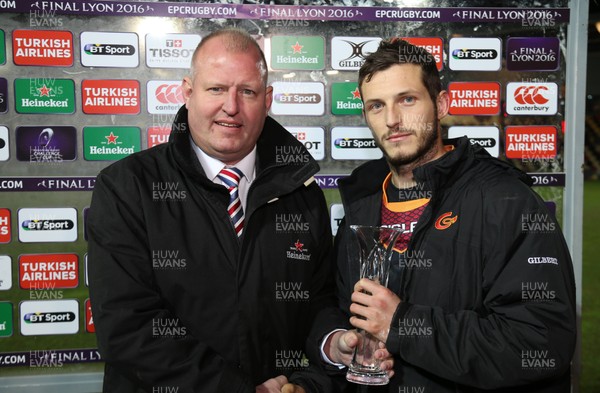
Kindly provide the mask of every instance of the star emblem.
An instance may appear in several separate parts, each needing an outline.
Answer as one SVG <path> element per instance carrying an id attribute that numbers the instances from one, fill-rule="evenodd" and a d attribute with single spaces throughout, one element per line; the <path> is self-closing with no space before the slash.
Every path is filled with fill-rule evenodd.
<path id="1" fill-rule="evenodd" d="M 40 98 L 41 97 L 45 96 L 49 97 L 49 94 L 51 90 L 54 90 L 51 88 L 49 88 L 44 84 L 42 87 L 38 88 L 37 89 L 39 93 Z"/>
<path id="2" fill-rule="evenodd" d="M 112 131 L 111 131 L 110 135 L 104 137 L 108 140 L 107 144 L 111 144 L 111 143 L 116 145 L 116 140 L 117 140 L 119 136 L 115 136 Z"/>
<path id="3" fill-rule="evenodd" d="M 293 54 L 299 53 L 300 55 L 302 52 L 303 45 L 300 45 L 298 41 L 297 40 L 296 44 L 291 46 L 291 47 L 293 50 Z"/>
<path id="4" fill-rule="evenodd" d="M 353 100 L 354 99 L 360 99 L 361 97 L 360 92 L 358 88 L 358 87 L 353 91 L 351 92 Z"/>
<path id="5" fill-rule="evenodd" d="M 301 244 L 299 240 L 297 240 L 294 245 L 296 250 L 301 252 L 302 250 L 303 252 L 303 245 L 304 245 L 302 242 Z"/>

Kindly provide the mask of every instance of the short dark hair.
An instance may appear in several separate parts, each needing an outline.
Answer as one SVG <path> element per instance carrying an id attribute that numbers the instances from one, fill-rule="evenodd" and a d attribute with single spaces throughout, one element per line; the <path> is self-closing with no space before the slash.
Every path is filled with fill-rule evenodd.
<path id="1" fill-rule="evenodd" d="M 420 66 L 421 70 L 422 81 L 435 105 L 437 98 L 442 89 L 440 78 L 435 59 L 428 51 L 420 47 L 413 45 L 402 39 L 395 37 L 390 39 L 381 41 L 377 50 L 369 54 L 366 58 L 364 63 L 359 70 L 358 83 L 359 90 L 362 96 L 362 84 L 369 81 L 377 72 L 383 71 L 397 64 L 414 64 Z"/>

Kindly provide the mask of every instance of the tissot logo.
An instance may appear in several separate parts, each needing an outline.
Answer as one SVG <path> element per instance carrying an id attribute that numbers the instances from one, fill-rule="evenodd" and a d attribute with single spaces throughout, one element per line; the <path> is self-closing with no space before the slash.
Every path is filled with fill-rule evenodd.
<path id="1" fill-rule="evenodd" d="M 496 82 L 453 82 L 448 85 L 448 91 L 450 98 L 450 106 L 449 113 L 453 115 L 497 115 L 500 111 L 500 84 Z"/>
<path id="2" fill-rule="evenodd" d="M 175 114 L 184 103 L 184 99 L 182 90 L 181 81 L 149 81 L 147 84 L 147 92 L 148 112 L 154 114 Z"/>
<path id="3" fill-rule="evenodd" d="M 438 70 L 443 70 L 443 42 L 442 38 L 436 37 L 403 37 L 402 39 L 418 47 L 420 47 L 428 51 L 435 59 Z"/>
<path id="4" fill-rule="evenodd" d="M 510 37 L 507 41 L 506 59 L 507 69 L 513 71 L 553 71 L 558 70 L 560 63 L 560 42 L 558 37 Z"/>
<path id="5" fill-rule="evenodd" d="M 83 66 L 92 67 L 111 67 L 132 68 L 139 66 L 138 43 L 138 37 L 136 33 L 95 32 L 83 32 L 81 35 L 81 61 Z"/>
<path id="6" fill-rule="evenodd" d="M 138 114 L 140 111 L 140 83 L 136 80 L 82 80 L 82 90 L 83 112 L 87 114 Z"/>
<path id="7" fill-rule="evenodd" d="M 65 161 L 71 161 L 76 159 L 77 150 L 76 131 L 75 127 L 63 126 L 28 126 L 17 128 L 16 132 L 17 160 L 35 163 L 59 163 Z"/>
<path id="8" fill-rule="evenodd" d="M 19 230 L 19 240 L 23 242 L 71 242 L 77 240 L 77 211 L 73 208 L 47 208 L 43 209 L 31 208 L 24 208 L 19 210 L 18 214 Z"/>
<path id="9" fill-rule="evenodd" d="M 450 54 L 449 61 L 449 66 L 451 70 L 467 70 L 490 71 L 498 71 L 501 67 L 501 40 L 498 38 L 460 38 L 451 38 L 449 45 L 449 50 Z"/>
<path id="10" fill-rule="evenodd" d="M 306 148 L 315 160 L 323 160 L 325 156 L 325 142 L 324 129 L 320 127 L 286 127 L 286 129 L 299 141 L 303 143 Z"/>
<path id="11" fill-rule="evenodd" d="M 342 160 L 346 159 L 361 160 L 377 159 L 382 157 L 382 152 L 376 145 L 371 133 L 369 129 L 365 127 L 333 127 L 331 136 L 332 140 L 331 153 L 333 159 L 338 159 Z"/>
<path id="12" fill-rule="evenodd" d="M 16 111 L 19 113 L 37 113 L 41 114 L 52 113 L 69 114 L 75 112 L 75 87 L 73 80 L 65 79 L 43 78 L 29 78 L 25 79 L 15 79 L 15 93 Z"/>
<path id="13" fill-rule="evenodd" d="M 136 127 L 84 127 L 83 131 L 84 151 L 84 156 L 85 160 L 96 161 L 117 160 L 133 153 L 141 150 L 141 136 L 140 129 Z"/>
<path id="14" fill-rule="evenodd" d="M 381 37 L 349 37 L 342 36 L 332 38 L 331 43 L 331 67 L 336 70 L 357 70 L 361 67 L 365 60 L 365 57 L 376 50 L 381 40 Z"/>
<path id="15" fill-rule="evenodd" d="M 506 157 L 512 159 L 545 159 L 554 158 L 557 153 L 557 129 L 553 126 L 510 126 L 505 129 L 506 139 L 506 143 L 505 147 Z"/>
<path id="16" fill-rule="evenodd" d="M 322 83 L 308 82 L 273 82 L 273 103 L 270 111 L 277 115 L 322 115 L 324 112 L 324 86 Z"/>
<path id="17" fill-rule="evenodd" d="M 146 62 L 149 68 L 183 68 L 188 69 L 191 64 L 191 59 L 195 49 L 201 40 L 200 35 L 190 34 L 148 34 L 146 37 Z"/>
<path id="18" fill-rule="evenodd" d="M 71 32 L 67 31 L 33 30 L 13 30 L 13 57 L 15 64 L 20 65 L 47 66 L 69 66 L 73 65 L 73 37 Z"/>
<path id="19" fill-rule="evenodd" d="M 68 300 L 23 301 L 20 305 L 20 318 L 21 334 L 26 336 L 37 335 L 66 334 L 74 334 L 78 332 L 79 328 L 79 305 L 77 300 L 68 299 Z"/>
<path id="20" fill-rule="evenodd" d="M 558 101 L 558 87 L 556 83 L 522 83 L 512 82 L 507 85 L 507 101 L 506 110 L 508 114 L 515 115 L 528 115 L 532 114 L 543 115 L 553 115 L 557 113 Z"/>
<path id="21" fill-rule="evenodd" d="M 4 126 L 0 126 L 0 161 L 7 161 L 9 158 L 9 135 L 8 128 Z"/>
<path id="22" fill-rule="evenodd" d="M 499 157 L 499 128 L 492 126 L 451 126 L 448 130 L 448 138 L 457 138 L 463 136 L 468 137 L 471 144 L 480 146 L 486 149 L 489 154 L 495 157 Z"/>

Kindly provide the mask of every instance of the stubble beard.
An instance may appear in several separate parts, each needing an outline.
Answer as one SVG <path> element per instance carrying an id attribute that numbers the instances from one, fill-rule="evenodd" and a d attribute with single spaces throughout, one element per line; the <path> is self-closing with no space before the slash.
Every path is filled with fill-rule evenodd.
<path id="1" fill-rule="evenodd" d="M 378 146 L 382 151 L 389 165 L 395 168 L 404 170 L 409 169 L 411 170 L 420 165 L 431 160 L 435 155 L 436 148 L 439 132 L 439 123 L 436 117 L 433 122 L 427 124 L 424 131 L 419 138 L 417 149 L 411 153 L 403 153 L 399 152 L 392 156 L 382 145 L 378 140 Z M 381 139 L 384 140 L 391 134 L 395 133 L 397 131 L 390 131 Z M 418 135 L 416 131 L 412 130 L 414 135 Z"/>

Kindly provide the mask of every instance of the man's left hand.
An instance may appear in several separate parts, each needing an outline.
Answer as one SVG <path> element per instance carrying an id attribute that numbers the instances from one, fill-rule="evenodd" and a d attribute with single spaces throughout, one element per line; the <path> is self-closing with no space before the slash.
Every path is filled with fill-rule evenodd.
<path id="1" fill-rule="evenodd" d="M 306 393 L 304 389 L 301 386 L 290 383 L 288 383 L 284 385 L 281 390 L 281 393 Z"/>
<path id="2" fill-rule="evenodd" d="M 371 334 L 384 343 L 386 342 L 394 313 L 401 301 L 397 295 L 387 288 L 373 281 L 363 278 L 356 283 L 354 287 L 354 291 L 351 298 L 353 302 L 350 307 L 350 311 L 357 316 L 350 317 L 350 323 L 357 328 L 363 329 Z"/>

